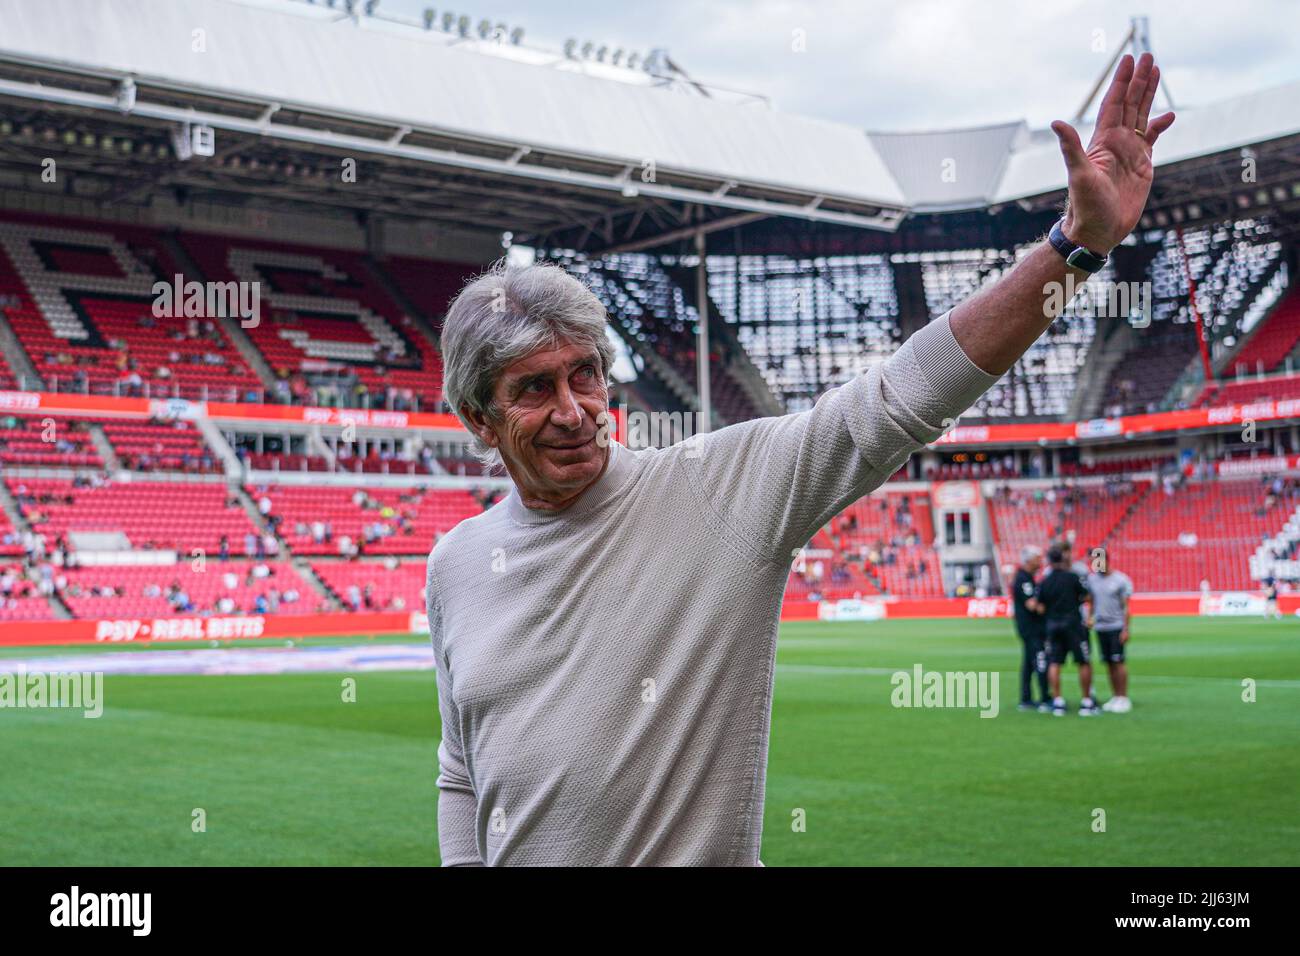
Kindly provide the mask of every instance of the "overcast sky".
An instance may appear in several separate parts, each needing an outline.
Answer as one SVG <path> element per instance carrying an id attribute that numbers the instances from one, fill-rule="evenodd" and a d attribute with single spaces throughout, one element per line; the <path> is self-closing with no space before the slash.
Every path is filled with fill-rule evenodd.
<path id="1" fill-rule="evenodd" d="M 765 94 L 782 110 L 836 120 L 869 129 L 910 130 L 978 125 L 1022 118 L 1042 127 L 1056 117 L 1069 120 L 1127 30 L 1130 14 L 1148 15 L 1152 44 L 1176 105 L 1209 102 L 1300 79 L 1300 0 L 906 0 L 638 0 L 491 0 L 447 6 L 415 0 L 381 0 L 380 10 L 417 19 L 425 6 L 524 27 L 526 43 L 560 50 L 567 36 L 643 52 L 662 46 L 698 81 Z M 803 36 L 805 52 L 793 52 L 796 36 Z"/>

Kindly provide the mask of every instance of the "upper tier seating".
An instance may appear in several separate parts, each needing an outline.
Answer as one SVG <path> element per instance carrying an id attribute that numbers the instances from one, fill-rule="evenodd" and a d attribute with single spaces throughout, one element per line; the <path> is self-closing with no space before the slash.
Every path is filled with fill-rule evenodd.
<path id="1" fill-rule="evenodd" d="M 1174 382 L 1196 356 L 1198 348 L 1195 325 L 1188 323 L 1161 322 L 1139 333 L 1140 344 L 1125 354 L 1108 378 L 1103 406 L 1107 413 L 1137 414 L 1155 411 Z"/>
<path id="2" fill-rule="evenodd" d="M 362 399 L 354 394 L 344 403 L 351 406 L 397 407 L 396 402 L 417 403 L 421 409 L 436 410 L 441 396 L 441 359 L 435 347 L 378 285 L 357 253 L 203 234 L 185 234 L 181 242 L 209 281 L 260 282 L 262 321 L 246 331 L 273 371 L 287 379 L 296 375 L 354 376 L 366 393 Z"/>
<path id="3" fill-rule="evenodd" d="M 1164 409 L 1175 385 L 1197 357 L 1199 346 L 1187 272 L 1196 284 L 1196 312 L 1200 317 L 1212 360 L 1240 336 L 1256 304 L 1271 295 L 1267 288 L 1280 267 L 1281 243 L 1274 238 L 1271 225 L 1263 220 L 1238 220 L 1184 230 L 1186 266 L 1176 232 L 1165 231 L 1159 249 L 1147 268 L 1147 279 L 1151 284 L 1152 305 L 1149 328 L 1136 327 L 1130 348 L 1112 370 L 1103 388 L 1103 411 L 1108 415 L 1152 412 Z"/>
<path id="4" fill-rule="evenodd" d="M 1231 361 L 1230 371 L 1240 370 L 1246 374 L 1274 371 L 1295 350 L 1300 341 L 1300 288 L 1292 288 Z"/>
<path id="5" fill-rule="evenodd" d="M 380 266 L 408 298 L 436 328 L 440 328 L 450 303 L 470 277 L 481 271 L 480 267 L 467 263 L 434 261 L 401 256 L 387 256 L 380 262 Z"/>
<path id="6" fill-rule="evenodd" d="M 827 388 L 839 385 L 892 355 L 902 342 L 899 298 L 890 257 L 875 255 L 802 260 L 781 256 L 718 257 L 709 263 L 710 295 L 772 390 L 792 412 L 810 407 Z M 991 417 L 1059 415 L 1066 410 L 1096 325 L 1090 317 L 1067 312 L 1016 366 L 972 407 L 971 417 Z M 935 319 L 1011 267 L 1030 247 L 1012 253 L 986 250 L 910 254 L 902 258 L 919 265 L 928 313 Z M 683 348 L 690 330 L 671 330 Z"/>
<path id="7" fill-rule="evenodd" d="M 656 355 L 693 391 L 698 388 L 695 328 L 697 320 L 695 310 L 688 306 L 684 292 L 654 257 L 641 255 L 612 255 L 593 263 L 569 263 L 569 267 L 606 306 L 610 319 L 637 343 L 637 348 Z M 759 417 L 760 412 L 738 377 L 728 343 L 715 334 L 710 347 L 710 391 L 712 407 L 728 424 Z"/>
<path id="8" fill-rule="evenodd" d="M 58 225 L 6 212 L 0 220 L 0 295 L 16 296 L 21 304 L 5 308 L 10 323 L 48 390 L 192 399 L 240 399 L 261 386 L 218 323 L 203 319 L 154 314 L 154 284 L 160 280 L 170 281 L 177 270 L 155 234 L 140 228 L 65 220 Z"/>

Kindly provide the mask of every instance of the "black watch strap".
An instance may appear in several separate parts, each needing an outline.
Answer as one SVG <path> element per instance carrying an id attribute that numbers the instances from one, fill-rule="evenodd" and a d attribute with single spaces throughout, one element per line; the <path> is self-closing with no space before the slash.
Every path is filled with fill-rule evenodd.
<path id="1" fill-rule="evenodd" d="M 1062 229 L 1063 219 L 1057 221 L 1052 227 L 1048 237 L 1049 242 L 1066 260 L 1069 266 L 1094 274 L 1101 270 L 1108 262 L 1108 255 L 1098 254 L 1082 246 L 1077 246 L 1065 236 Z"/>

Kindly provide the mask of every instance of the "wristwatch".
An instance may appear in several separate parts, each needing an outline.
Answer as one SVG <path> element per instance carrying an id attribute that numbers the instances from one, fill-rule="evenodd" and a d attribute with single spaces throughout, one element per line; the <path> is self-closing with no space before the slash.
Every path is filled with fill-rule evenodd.
<path id="1" fill-rule="evenodd" d="M 1052 226 L 1048 239 L 1053 248 L 1065 258 L 1068 265 L 1094 275 L 1105 266 L 1108 260 L 1108 255 L 1094 252 L 1085 247 L 1076 245 L 1065 236 L 1062 227 L 1064 220 L 1063 217 Z"/>

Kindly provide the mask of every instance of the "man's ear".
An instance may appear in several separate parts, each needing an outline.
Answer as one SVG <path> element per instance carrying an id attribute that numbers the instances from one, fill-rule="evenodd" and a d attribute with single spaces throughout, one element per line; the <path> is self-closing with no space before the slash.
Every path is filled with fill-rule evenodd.
<path id="1" fill-rule="evenodd" d="M 461 408 L 462 414 L 469 423 L 475 435 L 488 447 L 496 448 L 500 442 L 495 431 L 487 417 L 469 407 L 468 404 L 463 404 Z"/>

